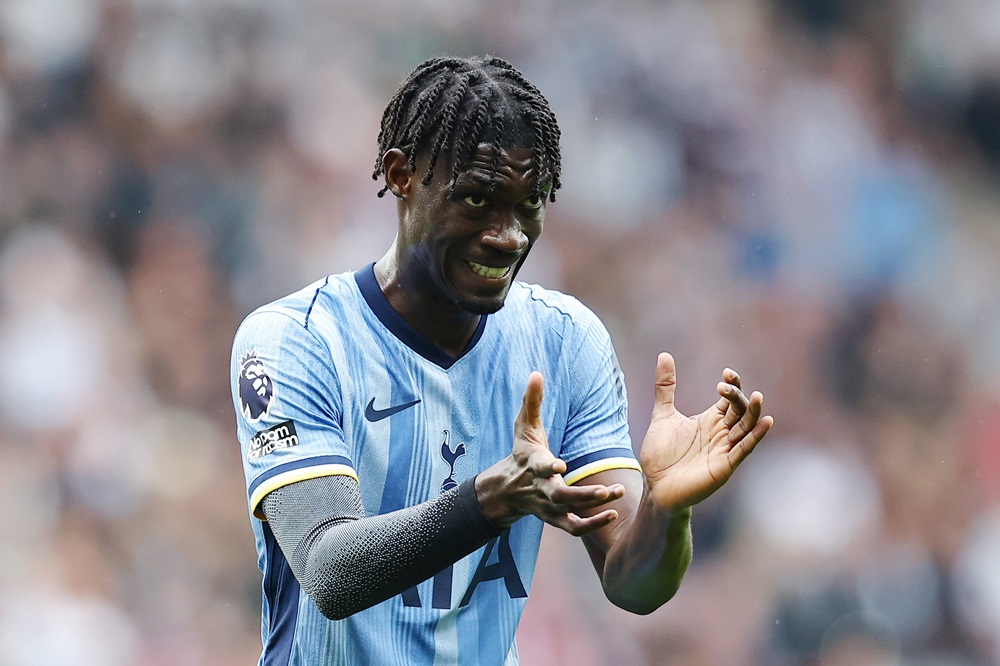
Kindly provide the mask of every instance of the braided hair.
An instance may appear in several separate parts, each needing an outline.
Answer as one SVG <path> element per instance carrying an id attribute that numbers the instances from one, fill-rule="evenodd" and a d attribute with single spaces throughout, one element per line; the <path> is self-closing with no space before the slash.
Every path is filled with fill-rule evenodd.
<path id="1" fill-rule="evenodd" d="M 382 155 L 396 147 L 407 155 L 410 169 L 415 171 L 417 155 L 427 153 L 429 162 L 422 184 L 430 184 L 436 162 L 443 155 L 452 157 L 451 185 L 465 169 L 479 145 L 485 143 L 492 145 L 491 190 L 494 186 L 501 148 L 528 147 L 533 149 L 532 166 L 537 174 L 536 191 L 540 191 L 543 184 L 549 183 L 548 199 L 555 202 L 555 192 L 560 186 L 560 131 L 554 114 L 542 93 L 512 65 L 501 58 L 475 56 L 468 58 L 446 57 L 432 58 L 418 65 L 401 84 L 385 108 L 378 137 L 379 149 L 372 178 L 376 180 L 383 174 Z M 381 198 L 389 188 L 383 187 L 377 194 Z"/>

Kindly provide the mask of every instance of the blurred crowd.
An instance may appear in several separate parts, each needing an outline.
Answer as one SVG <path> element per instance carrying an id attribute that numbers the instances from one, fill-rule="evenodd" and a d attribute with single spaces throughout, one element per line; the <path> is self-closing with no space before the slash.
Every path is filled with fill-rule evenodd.
<path id="1" fill-rule="evenodd" d="M 716 666 L 986 666 L 1000 662 L 1000 181 L 1000 4 L 992 0 L 465 0 L 370 0 L 364 3 L 244 0 L 2 0 L 0 8 L 0 499 L 7 520 L 0 555 L 0 665 L 233 665 L 257 662 L 260 592 L 228 382 L 231 335 L 250 310 L 323 275 L 361 267 L 380 256 L 395 232 L 395 209 L 371 179 L 381 110 L 402 77 L 422 59 L 439 54 L 492 53 L 511 60 L 547 95 L 562 125 L 565 185 L 521 277 L 579 296 L 607 322 L 626 373 L 636 447 L 647 425 L 656 352 L 668 349 L 679 362 L 678 406 L 689 414 L 710 405 L 723 367 L 736 367 L 748 388 L 762 389 L 776 428 L 723 491 L 695 509 L 695 559 L 677 599 L 648 617 L 632 617 L 604 601 L 583 548 L 567 535 L 547 533 L 519 640 L 523 664 Z"/>

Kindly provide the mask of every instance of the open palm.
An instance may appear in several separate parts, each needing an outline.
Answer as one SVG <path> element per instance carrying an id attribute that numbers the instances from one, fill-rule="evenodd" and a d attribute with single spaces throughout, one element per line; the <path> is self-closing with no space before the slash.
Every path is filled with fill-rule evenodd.
<path id="1" fill-rule="evenodd" d="M 720 401 L 697 416 L 688 417 L 677 411 L 674 402 L 676 375 L 674 360 L 670 354 L 663 353 L 658 357 L 655 380 L 656 398 L 649 427 L 640 452 L 640 462 L 646 476 L 651 497 L 659 507 L 670 510 L 691 506 L 707 498 L 722 486 L 774 423 L 771 416 L 761 416 L 763 395 L 755 390 L 748 399 L 743 393 L 737 373 L 727 368 L 718 386 Z"/>

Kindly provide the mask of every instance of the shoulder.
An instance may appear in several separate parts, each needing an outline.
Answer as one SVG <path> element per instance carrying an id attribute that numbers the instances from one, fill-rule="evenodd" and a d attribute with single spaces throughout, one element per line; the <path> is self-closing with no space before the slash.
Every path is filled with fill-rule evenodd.
<path id="1" fill-rule="evenodd" d="M 512 286 L 507 299 L 507 303 L 501 313 L 505 311 L 508 316 L 524 322 L 529 322 L 567 333 L 573 332 L 578 335 L 603 337 L 607 335 L 605 327 L 599 316 L 577 298 L 568 294 L 534 284 L 515 282 Z"/>
<path id="2" fill-rule="evenodd" d="M 338 317 L 340 313 L 357 307 L 357 289 L 352 272 L 327 276 L 305 286 L 298 290 L 255 309 L 246 316 L 238 327 L 235 337 L 236 341 L 251 339 L 259 341 L 267 340 L 288 342 L 289 338 L 296 338 L 302 341 L 322 337 L 329 321 Z"/>
<path id="3" fill-rule="evenodd" d="M 327 276 L 305 286 L 294 292 L 258 307 L 247 315 L 241 324 L 241 328 L 251 325 L 260 320 L 275 320 L 283 318 L 297 323 L 304 328 L 309 328 L 312 318 L 325 316 L 331 309 L 336 309 L 338 303 L 347 308 L 355 300 L 354 296 L 357 291 L 352 272 Z"/>

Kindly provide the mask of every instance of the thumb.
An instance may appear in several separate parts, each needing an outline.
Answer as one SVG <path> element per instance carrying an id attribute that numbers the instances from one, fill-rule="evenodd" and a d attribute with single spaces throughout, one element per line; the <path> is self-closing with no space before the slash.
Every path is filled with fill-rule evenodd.
<path id="1" fill-rule="evenodd" d="M 518 418 L 523 421 L 526 425 L 537 427 L 541 426 L 542 421 L 541 416 L 541 407 L 544 391 L 544 382 L 542 373 L 535 371 L 530 374 Z"/>
<path id="2" fill-rule="evenodd" d="M 534 371 L 529 377 L 522 404 L 514 423 L 514 453 L 520 452 L 529 455 L 529 465 L 539 474 L 546 477 L 565 471 L 565 464 L 555 458 L 550 452 L 541 414 L 544 381 L 541 372 Z M 558 469 L 556 463 L 560 463 L 562 467 Z"/>
<path id="3" fill-rule="evenodd" d="M 674 359 L 671 354 L 663 352 L 658 355 L 654 381 L 655 400 L 654 409 L 664 409 L 669 413 L 675 410 L 674 402 L 676 382 L 676 371 Z"/>

